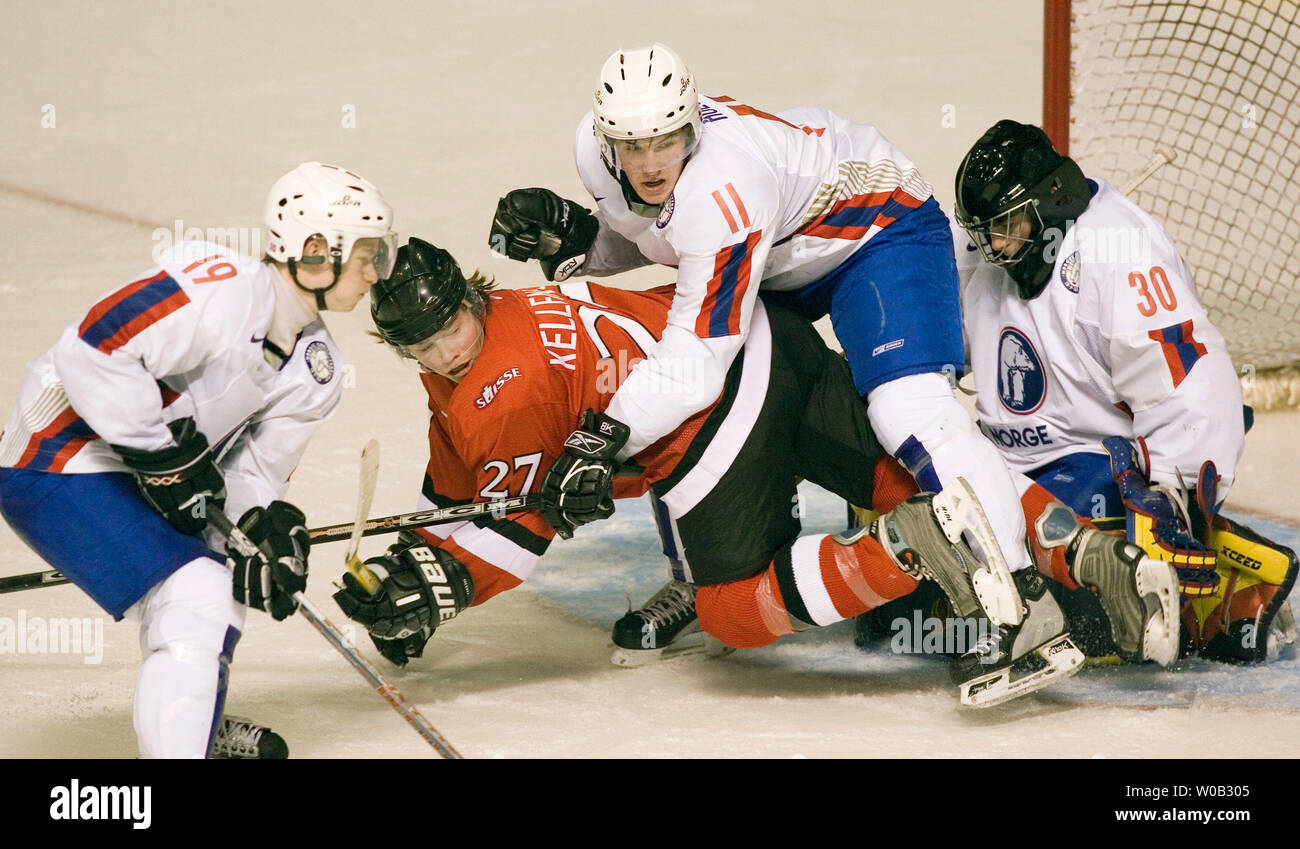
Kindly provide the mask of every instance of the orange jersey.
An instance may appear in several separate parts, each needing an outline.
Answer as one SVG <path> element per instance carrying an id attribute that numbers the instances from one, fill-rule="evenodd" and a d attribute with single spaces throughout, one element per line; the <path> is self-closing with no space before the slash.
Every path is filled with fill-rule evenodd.
<path id="1" fill-rule="evenodd" d="M 489 296 L 482 353 L 458 384 L 429 372 L 420 376 L 430 399 L 429 460 L 420 501 L 421 509 L 539 492 L 543 477 L 562 452 L 565 439 L 576 429 L 586 409 L 604 410 L 617 388 L 663 333 L 672 299 L 672 287 L 641 291 L 627 291 L 576 281 L 556 286 L 492 292 Z M 422 533 L 468 566 L 475 579 L 477 604 L 527 578 L 555 535 L 552 527 L 536 512 L 425 528 Z M 644 472 L 615 479 L 615 497 L 636 497 L 671 473 L 714 405 L 710 405 L 634 458 Z"/>

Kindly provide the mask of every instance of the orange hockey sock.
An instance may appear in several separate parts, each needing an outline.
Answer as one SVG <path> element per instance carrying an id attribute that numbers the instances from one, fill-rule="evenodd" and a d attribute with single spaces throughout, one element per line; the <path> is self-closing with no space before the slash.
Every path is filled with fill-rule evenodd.
<path id="1" fill-rule="evenodd" d="M 913 591 L 918 581 L 896 567 L 872 535 L 864 531 L 853 535 L 852 542 L 843 542 L 835 535 L 815 535 L 799 538 L 793 545 L 782 549 L 764 571 L 749 578 L 700 588 L 695 602 L 702 629 L 731 647 L 754 648 L 770 644 L 780 636 L 850 618 Z"/>

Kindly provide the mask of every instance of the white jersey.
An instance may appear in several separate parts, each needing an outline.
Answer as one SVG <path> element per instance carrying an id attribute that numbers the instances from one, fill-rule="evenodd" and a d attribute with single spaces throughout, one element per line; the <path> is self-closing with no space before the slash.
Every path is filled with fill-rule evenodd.
<path id="1" fill-rule="evenodd" d="M 633 429 L 626 454 L 634 454 L 713 401 L 721 390 L 726 370 L 744 342 L 758 289 L 794 290 L 816 281 L 847 260 L 864 243 L 934 194 L 912 162 L 873 127 L 853 123 L 824 109 L 800 108 L 772 115 L 724 97 L 701 97 L 702 138 L 657 218 L 640 216 L 629 207 L 619 181 L 602 162 L 591 113 L 579 125 L 574 147 L 579 175 L 597 203 L 600 228 L 583 272 L 599 276 L 652 262 L 677 268 L 676 292 L 663 339 L 618 392 L 607 412 Z"/>
<path id="2" fill-rule="evenodd" d="M 192 416 L 219 457 L 227 489 L 227 513 L 236 518 L 249 508 L 281 497 L 313 431 L 334 411 L 341 397 L 340 353 L 320 318 L 304 327 L 287 359 L 267 354 L 264 344 L 276 305 L 275 269 L 211 243 L 181 242 L 164 253 L 155 268 L 103 298 L 79 321 L 66 329 L 56 344 L 27 367 L 15 408 L 0 439 L 0 466 L 67 474 L 129 471 L 110 444 L 154 451 L 174 443 L 167 422 Z"/>
<path id="3" fill-rule="evenodd" d="M 983 432 L 998 445 L 1012 470 L 1026 473 L 1075 452 L 1103 453 L 1099 440 L 1117 434 L 1145 448 L 1153 481 L 1186 488 L 1194 486 L 1203 460 L 1213 460 L 1222 479 L 1221 492 L 1226 494 L 1245 443 L 1241 392 L 1223 337 L 1210 322 L 1197 296 L 1191 273 L 1165 229 L 1105 181 L 1093 180 L 1097 189 L 1086 210 L 1058 243 L 1052 277 L 1042 293 L 1028 302 L 1019 297 L 1016 284 L 1005 271 L 984 261 L 964 230 L 953 221 L 954 244 L 962 285 L 963 320 L 968 354 L 978 392 L 977 412 Z"/>

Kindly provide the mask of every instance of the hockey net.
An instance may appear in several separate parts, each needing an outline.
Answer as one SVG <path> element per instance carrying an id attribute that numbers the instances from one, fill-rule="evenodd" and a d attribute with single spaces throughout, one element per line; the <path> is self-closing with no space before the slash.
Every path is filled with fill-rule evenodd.
<path id="1" fill-rule="evenodd" d="M 1142 168 L 1160 144 L 1176 150 L 1177 161 L 1160 169 L 1132 194 L 1135 201 L 1164 224 L 1190 264 L 1208 314 L 1227 339 L 1248 403 L 1259 409 L 1300 406 L 1300 112 L 1300 0 L 1169 2 L 1139 0 L 1046 0 L 1044 99 L 1044 125 L 1054 140 L 1079 162 L 1085 174 L 1096 174 L 1118 185 Z"/>

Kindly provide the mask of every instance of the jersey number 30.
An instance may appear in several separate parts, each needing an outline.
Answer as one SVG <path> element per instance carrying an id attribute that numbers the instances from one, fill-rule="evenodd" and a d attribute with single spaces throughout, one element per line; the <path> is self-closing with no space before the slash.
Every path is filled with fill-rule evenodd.
<path id="1" fill-rule="evenodd" d="M 1157 311 L 1157 298 L 1160 307 L 1171 312 L 1177 307 L 1177 298 L 1162 266 L 1156 266 L 1149 269 L 1150 287 L 1146 276 L 1136 271 L 1129 274 L 1128 280 L 1130 287 L 1137 289 L 1140 300 L 1137 305 L 1138 312 L 1145 317 L 1152 317 Z"/>

